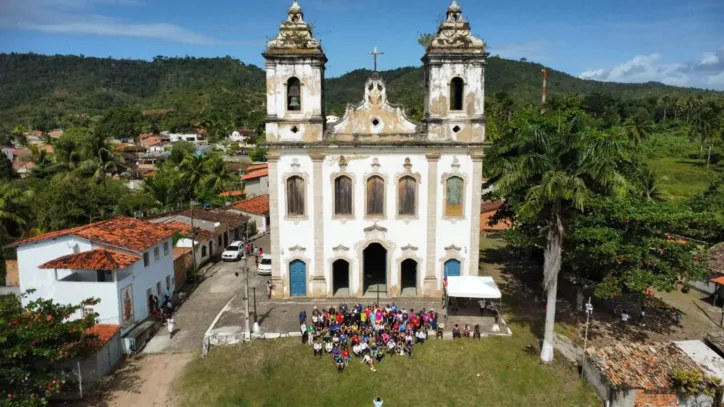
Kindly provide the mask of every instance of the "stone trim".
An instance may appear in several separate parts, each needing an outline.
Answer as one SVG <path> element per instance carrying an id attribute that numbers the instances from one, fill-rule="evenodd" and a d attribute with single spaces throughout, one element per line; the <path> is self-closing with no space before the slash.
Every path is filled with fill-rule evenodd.
<path id="1" fill-rule="evenodd" d="M 387 208 L 388 194 L 387 187 L 388 189 L 389 178 L 387 174 L 380 172 L 380 166 L 379 161 L 375 158 L 371 164 L 372 172 L 366 173 L 363 175 L 364 185 L 363 183 L 364 199 L 364 208 L 363 219 L 371 221 L 386 220 L 388 214 Z M 379 215 L 368 215 L 367 184 L 370 178 L 374 176 L 379 176 L 383 181 L 383 214 Z"/>
<path id="2" fill-rule="evenodd" d="M 438 198 L 438 186 L 436 182 L 438 170 L 438 163 L 441 155 L 440 152 L 431 152 L 425 155 L 428 163 L 427 190 L 427 232 L 426 244 L 427 248 L 426 253 L 425 269 L 422 294 L 425 296 L 433 296 L 437 294 L 437 281 L 435 270 L 436 244 L 437 230 L 436 230 L 438 214 L 437 206 Z"/>
<path id="3" fill-rule="evenodd" d="M 268 115 L 265 119 L 267 123 L 279 123 L 300 124 L 307 123 L 318 124 L 322 124 L 327 121 L 321 116 L 313 116 L 308 118 L 304 117 L 302 112 L 299 119 L 290 119 L 284 118 L 274 115 Z M 293 115 L 300 111 L 287 111 L 289 110 L 285 111 Z"/>
<path id="4" fill-rule="evenodd" d="M 412 172 L 412 165 L 409 158 L 405 158 L 404 168 L 404 172 L 396 173 L 394 177 L 395 193 L 395 219 L 407 222 L 419 219 L 419 209 L 420 203 L 419 199 L 420 195 L 421 174 L 418 172 Z M 407 214 L 400 214 L 400 201 L 399 184 L 403 177 L 412 177 L 415 181 L 415 199 L 414 214 L 411 215 Z"/>
<path id="5" fill-rule="evenodd" d="M 356 175 L 347 171 L 347 163 L 343 155 L 338 159 L 339 167 L 339 171 L 335 172 L 330 175 L 330 182 L 332 193 L 332 220 L 341 220 L 343 224 L 348 220 L 354 220 L 356 217 L 355 193 L 356 181 Z M 352 184 L 351 193 L 351 214 L 338 214 L 335 212 L 336 198 L 335 182 L 338 177 L 345 176 L 349 178 Z"/>
<path id="6" fill-rule="evenodd" d="M 470 275 L 479 275 L 480 243 L 480 221 L 481 215 L 479 210 L 473 210 L 471 213 L 470 238 Z M 475 193 L 475 188 L 480 189 L 482 185 L 482 177 L 484 153 L 481 149 L 480 151 L 471 151 L 471 157 L 473 162 L 472 186 L 473 190 L 471 208 L 479 208 L 481 204 L 481 197 L 480 193 Z"/>
<path id="7" fill-rule="evenodd" d="M 321 296 L 325 296 L 327 291 L 324 269 L 324 221 L 322 177 L 323 168 L 322 167 L 325 155 L 318 151 L 314 151 L 310 154 L 313 164 L 314 227 L 314 256 L 313 275 L 312 296 L 316 298 Z"/>
<path id="8" fill-rule="evenodd" d="M 357 252 L 359 261 L 358 285 L 358 289 L 353 296 L 358 297 L 362 297 L 364 289 L 364 250 L 370 245 L 374 243 L 378 243 L 384 247 L 386 251 L 386 270 L 387 292 L 388 296 L 399 296 L 399 286 L 392 285 L 391 277 L 392 271 L 392 259 L 396 245 L 394 243 L 386 239 L 385 237 L 380 238 L 378 235 L 380 233 L 384 236 L 386 235 L 386 229 L 382 228 L 385 232 L 379 232 L 380 229 L 375 229 L 374 233 L 367 233 L 368 237 L 364 240 L 354 245 Z"/>
<path id="9" fill-rule="evenodd" d="M 352 276 L 354 275 L 354 261 L 349 257 L 347 253 L 348 248 L 344 253 L 340 252 L 335 253 L 335 255 L 329 259 L 327 263 L 330 271 L 328 288 L 327 293 L 328 298 L 334 297 L 334 263 L 339 260 L 345 260 L 348 264 L 348 282 L 350 295 L 352 295 L 351 284 L 353 280 Z"/>
<path id="10" fill-rule="evenodd" d="M 398 278 L 398 284 L 401 294 L 402 284 L 402 263 L 406 260 L 412 260 L 417 263 L 416 280 L 416 295 L 419 296 L 423 293 L 424 280 L 425 276 L 423 259 L 418 256 L 418 248 L 408 244 L 408 245 L 401 248 L 402 254 L 397 260 Z"/>
<path id="11" fill-rule="evenodd" d="M 461 276 L 470 275 L 465 272 L 466 268 L 465 260 L 462 254 L 462 248 L 456 246 L 453 244 L 444 248 L 445 252 L 444 256 L 439 259 L 439 263 L 441 267 L 441 272 L 444 273 L 444 267 L 445 263 L 449 260 L 456 260 L 460 262 L 460 268 Z"/>
<path id="12" fill-rule="evenodd" d="M 296 225 L 301 221 L 309 220 L 309 207 L 312 202 L 310 199 L 309 186 L 309 177 L 308 173 L 299 171 L 299 166 L 298 162 L 295 158 L 294 161 L 291 165 L 291 171 L 282 174 L 280 178 L 282 182 L 282 186 L 284 187 L 283 199 L 278 200 L 284 204 L 284 220 L 289 221 L 293 221 Z M 286 194 L 286 190 L 287 180 L 294 176 L 300 176 L 304 181 L 304 215 L 290 215 L 288 212 L 288 198 Z M 282 193 L 277 195 L 281 197 Z"/>
<path id="13" fill-rule="evenodd" d="M 443 197 L 442 202 L 443 205 L 442 210 L 442 219 L 453 222 L 467 219 L 465 215 L 467 208 L 465 204 L 467 191 L 469 180 L 467 174 L 459 171 L 459 161 L 455 156 L 453 162 L 451 165 L 451 172 L 443 173 L 441 177 L 442 193 Z M 447 180 L 453 177 L 457 177 L 462 179 L 463 183 L 463 187 L 461 192 L 462 198 L 461 202 L 462 206 L 461 215 L 447 215 L 446 211 L 447 203 Z"/>
<path id="14" fill-rule="evenodd" d="M 310 271 L 312 262 L 304 253 L 307 249 L 303 248 L 299 248 L 302 250 L 296 250 L 292 253 L 291 249 L 295 249 L 299 246 L 295 246 L 294 248 L 290 248 L 289 256 L 284 260 L 284 268 L 285 272 L 282 273 L 282 276 L 284 291 L 283 297 L 291 297 L 290 264 L 296 260 L 300 260 L 305 263 L 305 269 L 306 273 L 305 282 L 305 297 L 311 297 L 312 272 Z"/>

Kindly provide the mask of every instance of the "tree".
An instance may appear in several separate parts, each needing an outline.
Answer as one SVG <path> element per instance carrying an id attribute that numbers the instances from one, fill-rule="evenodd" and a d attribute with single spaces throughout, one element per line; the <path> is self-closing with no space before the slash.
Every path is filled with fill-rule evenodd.
<path id="1" fill-rule="evenodd" d="M 643 109 L 639 109 L 633 116 L 628 118 L 624 123 L 624 127 L 626 135 L 634 144 L 638 144 L 648 139 L 652 131 L 652 122 L 648 113 Z"/>
<path id="2" fill-rule="evenodd" d="M 720 122 L 720 118 L 715 109 L 709 104 L 705 104 L 701 102 L 696 110 L 690 113 L 690 122 L 691 126 L 690 135 L 690 139 L 698 139 L 700 142 L 700 159 L 703 159 L 703 149 L 705 144 L 709 144 L 709 154 L 707 160 L 707 168 L 710 164 L 712 139 L 715 132 L 719 130 Z"/>
<path id="3" fill-rule="evenodd" d="M 97 304 L 100 300 L 91 298 L 76 305 L 63 305 L 54 303 L 50 300 L 40 299 L 29 302 L 26 307 L 22 307 L 21 300 L 27 293 L 20 297 L 11 295 L 0 299 L 0 349 L 0 358 L 3 362 L 0 366 L 0 390 L 9 405 L 38 406 L 46 405 L 49 397 L 61 392 L 66 381 L 62 365 L 63 361 L 87 357 L 96 349 L 98 336 L 84 333 L 95 325 L 96 315 L 90 314 L 80 319 L 72 319 L 83 307 Z"/>
<path id="4" fill-rule="evenodd" d="M 664 200 L 665 196 L 661 189 L 661 185 L 663 181 L 667 181 L 670 179 L 666 176 L 658 177 L 656 173 L 648 167 L 643 167 L 640 172 L 640 182 L 638 190 L 640 196 L 650 201 L 660 201 Z"/>
<path id="5" fill-rule="evenodd" d="M 491 177 L 489 185 L 495 185 L 495 194 L 508 200 L 506 208 L 512 208 L 516 223 L 527 224 L 539 231 L 544 242 L 544 253 L 543 280 L 547 295 L 545 333 L 541 356 L 542 362 L 550 362 L 553 358 L 553 338 L 558 274 L 562 263 L 562 250 L 567 226 L 585 207 L 590 196 L 594 193 L 605 195 L 622 195 L 627 188 L 625 180 L 617 168 L 625 161 L 624 145 L 614 136 L 595 132 L 583 125 L 585 116 L 578 111 L 558 112 L 542 115 L 530 110 L 516 119 L 511 132 L 494 145 L 490 155 Z"/>
<path id="6" fill-rule="evenodd" d="M 417 41 L 419 45 L 426 49 L 431 45 L 435 37 L 435 33 L 420 33 Z"/>
<path id="7" fill-rule="evenodd" d="M 25 190 L 8 182 L 5 182 L 0 185 L 0 245 L 6 242 L 6 237 L 12 235 L 27 224 L 28 220 L 32 217 L 32 213 L 28 210 L 27 205 L 34 195 L 32 190 Z"/>
<path id="8" fill-rule="evenodd" d="M 12 135 L 15 141 L 19 144 L 23 146 L 27 146 L 28 142 L 26 132 L 27 134 L 27 130 L 24 126 L 20 125 L 18 125 L 14 127 L 12 131 Z"/>
<path id="9" fill-rule="evenodd" d="M 97 125 L 95 131 L 99 135 L 104 139 L 111 138 L 122 140 L 130 140 L 137 141 L 144 120 L 141 111 L 136 109 L 130 109 L 116 108 L 109 111 L 103 116 Z"/>
<path id="10" fill-rule="evenodd" d="M 121 172 L 121 170 L 124 166 L 123 158 L 115 154 L 113 146 L 107 143 L 101 134 L 96 134 L 89 139 L 85 147 L 85 155 L 86 159 L 79 165 L 77 171 L 82 174 L 90 175 L 94 180 L 105 188 L 107 174 L 114 175 Z"/>
<path id="11" fill-rule="evenodd" d="M 167 161 L 170 165 L 175 166 L 179 166 L 186 158 L 188 156 L 194 155 L 196 151 L 194 145 L 189 142 L 185 141 L 178 141 L 173 143 L 171 153 Z"/>
<path id="12" fill-rule="evenodd" d="M 179 166 L 179 170 L 181 174 L 181 178 L 185 186 L 186 194 L 187 199 L 192 199 L 197 188 L 202 182 L 208 174 L 206 165 L 208 158 L 207 156 L 194 154 L 187 156 Z"/>
<path id="13" fill-rule="evenodd" d="M 84 225 L 95 221 L 107 219 L 117 213 L 119 203 L 123 197 L 129 194 L 129 190 L 122 181 L 107 180 L 105 186 L 83 177 L 54 179 L 43 190 L 38 192 L 38 196 L 35 201 L 37 213 L 35 214 L 38 227 L 43 231 L 57 230 Z"/>
<path id="14" fill-rule="evenodd" d="M 142 187 L 143 192 L 153 200 L 152 206 L 160 210 L 169 209 L 182 202 L 184 195 L 182 188 L 180 175 L 178 171 L 174 169 L 169 169 L 164 167 L 156 171 L 156 176 L 145 178 Z"/>
<path id="15" fill-rule="evenodd" d="M 261 148 L 257 146 L 257 148 L 249 153 L 249 158 L 254 162 L 262 162 L 266 161 L 267 150 L 265 148 Z"/>
<path id="16" fill-rule="evenodd" d="M 240 177 L 232 171 L 229 168 L 222 158 L 218 156 L 213 156 L 206 163 L 208 174 L 203 180 L 204 186 L 213 190 L 217 193 L 223 192 L 227 186 L 238 186 L 240 183 Z"/>
<path id="17" fill-rule="evenodd" d="M 11 179 L 18 177 L 14 170 L 12 163 L 5 154 L 0 152 L 0 181 L 7 182 Z"/>

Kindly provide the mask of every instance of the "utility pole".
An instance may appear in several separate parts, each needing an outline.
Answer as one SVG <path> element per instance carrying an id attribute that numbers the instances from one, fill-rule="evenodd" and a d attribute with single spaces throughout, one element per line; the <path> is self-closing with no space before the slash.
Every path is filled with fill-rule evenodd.
<path id="1" fill-rule="evenodd" d="M 583 354 L 581 369 L 581 377 L 583 374 L 583 370 L 585 363 L 586 354 L 585 354 L 587 343 L 588 332 L 590 316 L 591 316 L 593 309 L 591 302 L 591 297 L 589 297 L 589 300 L 585 307 L 585 311 L 587 316 L 586 320 L 585 331 L 584 339 Z"/>
<path id="2" fill-rule="evenodd" d="M 245 340 L 251 340 L 250 324 L 249 299 L 249 293 L 248 270 L 249 272 L 248 263 L 248 256 L 245 256 L 243 264 L 245 277 L 244 301 L 245 303 Z"/>

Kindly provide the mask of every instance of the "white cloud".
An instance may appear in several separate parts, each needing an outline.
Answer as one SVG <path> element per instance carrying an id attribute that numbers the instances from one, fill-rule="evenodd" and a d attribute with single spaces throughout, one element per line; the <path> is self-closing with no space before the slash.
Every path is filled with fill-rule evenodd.
<path id="1" fill-rule="evenodd" d="M 666 63 L 659 54 L 642 55 L 636 56 L 630 60 L 612 67 L 586 70 L 579 75 L 580 78 L 603 81 L 636 83 L 654 81 L 677 86 L 705 87 L 724 90 L 724 45 L 716 51 L 704 53 L 698 60 L 681 63 Z"/>
<path id="2" fill-rule="evenodd" d="M 157 39 L 190 44 L 220 44 L 225 42 L 218 39 L 207 36 L 177 25 L 160 22 L 155 22 L 143 24 L 112 18 L 94 13 L 98 7 L 105 12 L 112 7 L 140 6 L 144 4 L 137 0 L 24 0 L 14 1 L 0 1 L 0 29 L 14 29 L 63 34 L 78 34 L 110 36 L 135 37 Z"/>

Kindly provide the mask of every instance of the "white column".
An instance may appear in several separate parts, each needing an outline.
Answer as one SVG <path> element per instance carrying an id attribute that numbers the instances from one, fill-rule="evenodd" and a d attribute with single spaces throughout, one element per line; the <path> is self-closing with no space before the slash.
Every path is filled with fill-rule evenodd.
<path id="1" fill-rule="evenodd" d="M 479 247 L 480 239 L 480 221 L 481 215 L 480 213 L 481 201 L 482 175 L 484 154 L 482 150 L 475 150 L 470 154 L 473 162 L 473 170 L 471 186 L 472 190 L 471 213 L 470 248 L 470 263 L 469 275 L 473 276 L 477 276 L 479 272 L 479 259 L 480 251 Z"/>
<path id="2" fill-rule="evenodd" d="M 314 230 L 314 238 L 312 243 L 314 246 L 314 254 L 312 270 L 314 274 L 312 278 L 312 291 L 311 296 L 315 298 L 326 297 L 327 293 L 326 281 L 324 273 L 324 231 L 323 194 L 323 177 L 322 170 L 323 162 L 325 157 L 323 153 L 315 152 L 310 154 L 313 164 L 313 179 L 312 186 L 313 190 Z"/>
<path id="3" fill-rule="evenodd" d="M 280 195 L 279 194 L 278 164 L 279 156 L 270 152 L 267 158 L 268 162 L 270 219 L 271 226 L 270 237 L 271 243 L 272 271 L 273 297 L 278 299 L 289 295 L 288 278 L 283 274 L 282 267 L 279 232 L 279 224 L 281 220 L 279 210 Z"/>
<path id="4" fill-rule="evenodd" d="M 423 286 L 423 295 L 429 297 L 440 296 L 440 289 L 435 271 L 437 266 L 436 255 L 437 212 L 438 192 L 438 164 L 441 153 L 430 153 L 425 155 L 428 161 L 428 168 L 427 181 L 428 185 L 427 192 L 427 248 L 425 269 L 426 271 Z"/>

